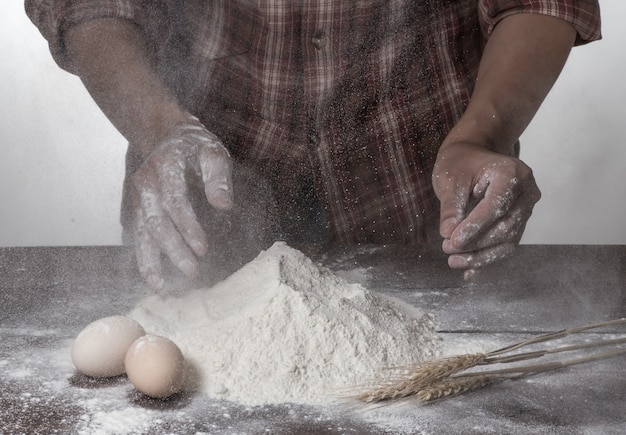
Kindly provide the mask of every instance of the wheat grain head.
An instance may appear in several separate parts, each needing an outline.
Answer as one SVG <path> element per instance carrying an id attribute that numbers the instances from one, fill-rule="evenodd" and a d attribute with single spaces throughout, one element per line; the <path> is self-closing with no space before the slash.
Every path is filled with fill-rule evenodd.
<path id="1" fill-rule="evenodd" d="M 478 375 L 476 376 L 463 376 L 446 379 L 432 384 L 423 388 L 416 393 L 416 397 L 420 402 L 425 403 L 462 394 L 466 392 L 476 390 L 484 387 L 492 383 L 497 379 L 492 376 L 486 375 Z"/>
<path id="2" fill-rule="evenodd" d="M 487 355 L 479 353 L 477 354 L 470 354 L 458 355 L 420 363 L 407 370 L 408 373 L 379 382 L 377 387 L 367 390 L 356 396 L 358 400 L 368 403 L 377 402 L 384 400 L 388 400 L 399 399 L 414 395 L 426 387 L 461 371 L 474 367 L 484 361 Z"/>

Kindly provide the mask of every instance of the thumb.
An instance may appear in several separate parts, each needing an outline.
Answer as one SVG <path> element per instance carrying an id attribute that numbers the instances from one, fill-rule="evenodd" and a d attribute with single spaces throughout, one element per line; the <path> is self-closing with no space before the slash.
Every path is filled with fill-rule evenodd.
<path id="1" fill-rule="evenodd" d="M 234 205 L 232 178 L 232 162 L 225 148 L 221 147 L 219 148 L 203 148 L 200 152 L 199 158 L 202 177 L 204 184 L 206 198 L 211 205 L 217 209 L 222 210 L 229 210 Z"/>
<path id="2" fill-rule="evenodd" d="M 448 185 L 443 188 L 438 189 L 440 204 L 440 228 L 439 226 L 440 235 L 445 239 L 449 239 L 458 225 L 462 222 L 465 217 L 469 195 L 466 189 L 460 188 L 452 185 Z"/>

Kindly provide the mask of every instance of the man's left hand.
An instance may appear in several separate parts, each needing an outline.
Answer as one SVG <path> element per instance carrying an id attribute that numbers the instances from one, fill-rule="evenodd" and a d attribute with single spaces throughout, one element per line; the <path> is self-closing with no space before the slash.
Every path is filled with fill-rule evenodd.
<path id="1" fill-rule="evenodd" d="M 518 244 L 522 236 L 526 223 L 530 217 L 534 206 L 541 196 L 531 169 L 519 159 L 492 151 L 476 145 L 465 143 L 449 143 L 439 151 L 433 174 L 433 183 L 436 194 L 441 202 L 440 233 L 444 239 L 442 247 L 444 252 L 449 255 L 448 263 L 450 267 L 465 270 L 465 279 L 470 279 L 478 269 L 510 255 Z"/>

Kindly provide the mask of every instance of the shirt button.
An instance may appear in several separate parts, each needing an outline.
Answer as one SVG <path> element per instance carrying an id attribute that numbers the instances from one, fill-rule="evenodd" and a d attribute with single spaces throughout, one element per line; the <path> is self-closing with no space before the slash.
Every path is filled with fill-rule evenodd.
<path id="1" fill-rule="evenodd" d="M 319 29 L 314 32 L 314 34 L 312 38 L 312 43 L 316 49 L 320 50 L 324 48 L 327 44 L 328 40 L 328 36 L 323 30 Z"/>

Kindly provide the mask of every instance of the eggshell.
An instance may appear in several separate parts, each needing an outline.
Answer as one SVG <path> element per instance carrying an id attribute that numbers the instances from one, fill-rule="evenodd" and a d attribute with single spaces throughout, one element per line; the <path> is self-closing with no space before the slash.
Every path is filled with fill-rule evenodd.
<path id="1" fill-rule="evenodd" d="M 166 398 L 181 391 L 184 383 L 184 377 L 185 361 L 182 352 L 174 342 L 162 336 L 148 334 L 134 341 L 128 350 L 125 360 L 126 370 L 128 378 L 138 391 L 152 398 Z"/>
<path id="2" fill-rule="evenodd" d="M 80 332 L 73 343 L 71 350 L 71 358 L 74 365 L 81 373 L 96 378 L 116 376 L 123 374 L 125 370 L 124 360 L 129 347 L 138 338 L 146 334 L 143 327 L 135 321 L 125 316 L 111 316 L 94 321 Z"/>

